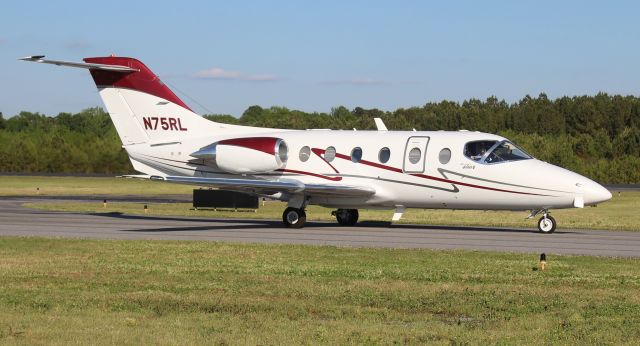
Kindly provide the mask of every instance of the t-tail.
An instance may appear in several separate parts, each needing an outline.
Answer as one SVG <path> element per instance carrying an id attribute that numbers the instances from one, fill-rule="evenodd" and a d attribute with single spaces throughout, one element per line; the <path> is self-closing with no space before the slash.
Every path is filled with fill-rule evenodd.
<path id="1" fill-rule="evenodd" d="M 214 124 L 196 114 L 165 85 L 156 75 L 137 59 L 122 57 L 98 57 L 84 59 L 85 63 L 107 66 L 121 66 L 129 69 L 123 71 L 98 68 L 89 69 L 101 97 L 108 111 L 124 145 L 161 141 L 168 139 L 179 139 L 185 135 L 196 136 L 205 129 L 211 128 Z"/>
<path id="2" fill-rule="evenodd" d="M 184 138 L 213 137 L 223 134 L 235 134 L 257 132 L 255 128 L 222 124 L 209 121 L 196 114 L 161 81 L 150 69 L 137 59 L 113 56 L 85 58 L 84 63 L 48 60 L 41 56 L 32 56 L 19 59 L 21 60 L 88 69 L 93 79 L 124 146 L 147 143 L 152 144 L 175 140 L 179 141 Z"/>

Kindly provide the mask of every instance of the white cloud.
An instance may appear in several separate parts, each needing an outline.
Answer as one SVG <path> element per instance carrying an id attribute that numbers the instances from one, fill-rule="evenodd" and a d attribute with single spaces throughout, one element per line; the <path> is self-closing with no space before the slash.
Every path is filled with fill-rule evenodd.
<path id="1" fill-rule="evenodd" d="M 388 85 L 392 83 L 380 80 L 376 80 L 368 78 L 356 78 L 352 79 L 340 80 L 335 80 L 323 81 L 319 84 L 330 85 L 350 85 L 356 86 L 379 85 Z"/>
<path id="2" fill-rule="evenodd" d="M 228 71 L 221 68 L 216 67 L 206 70 L 199 71 L 194 74 L 194 77 L 204 79 L 238 79 L 242 76 L 241 73 L 234 71 Z"/>
<path id="3" fill-rule="evenodd" d="M 277 80 L 277 76 L 270 74 L 246 75 L 240 72 L 227 70 L 217 67 L 215 67 L 210 69 L 199 71 L 193 74 L 192 77 L 199 79 L 226 80 L 240 80 L 245 81 L 260 82 L 275 81 Z"/>

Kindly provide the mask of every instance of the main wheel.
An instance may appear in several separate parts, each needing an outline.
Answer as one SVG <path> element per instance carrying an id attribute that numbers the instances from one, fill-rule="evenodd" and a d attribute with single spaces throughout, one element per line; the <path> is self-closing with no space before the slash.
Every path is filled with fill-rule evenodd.
<path id="1" fill-rule="evenodd" d="M 286 227 L 295 228 L 302 228 L 306 221 L 306 215 L 305 210 L 291 207 L 287 207 L 283 213 L 283 222 Z"/>
<path id="2" fill-rule="evenodd" d="M 539 219 L 538 224 L 538 228 L 541 233 L 545 233 L 549 234 L 554 232 L 556 228 L 556 222 L 554 218 L 549 215 L 545 216 L 547 217 L 544 216 Z"/>
<path id="3" fill-rule="evenodd" d="M 352 226 L 356 224 L 358 220 L 359 216 L 358 210 L 356 209 L 338 209 L 335 214 L 337 220 L 340 225 L 345 226 Z"/>

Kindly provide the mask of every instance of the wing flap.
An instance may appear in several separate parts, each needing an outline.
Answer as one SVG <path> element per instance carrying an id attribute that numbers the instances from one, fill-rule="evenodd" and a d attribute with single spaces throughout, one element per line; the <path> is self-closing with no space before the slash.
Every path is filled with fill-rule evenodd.
<path id="1" fill-rule="evenodd" d="M 374 195 L 375 191 L 372 187 L 344 185 L 324 184 L 305 184 L 296 180 L 283 180 L 271 181 L 267 180 L 245 179 L 212 178 L 200 177 L 170 176 L 151 176 L 150 179 L 155 180 L 160 180 L 173 183 L 214 187 L 225 190 L 243 191 L 247 192 L 269 194 L 280 192 L 294 194 L 303 194 L 313 196 L 355 197 L 366 197 Z"/>
<path id="2" fill-rule="evenodd" d="M 274 181 L 247 179 L 208 178 L 204 177 L 169 176 L 161 177 L 152 175 L 151 180 L 161 180 L 173 183 L 196 185 L 202 185 L 223 188 L 250 190 L 254 189 L 261 190 L 265 189 L 270 190 L 296 193 L 301 192 L 304 187 L 304 184 L 285 181 Z"/>
<path id="3" fill-rule="evenodd" d="M 309 195 L 330 196 L 357 197 L 366 197 L 375 194 L 375 189 L 370 187 L 360 186 L 345 185 L 323 184 L 305 184 L 304 192 Z"/>

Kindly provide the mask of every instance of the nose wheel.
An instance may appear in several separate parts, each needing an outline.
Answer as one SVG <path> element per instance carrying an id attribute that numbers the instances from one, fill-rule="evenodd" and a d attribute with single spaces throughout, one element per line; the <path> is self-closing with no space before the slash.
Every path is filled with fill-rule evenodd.
<path id="1" fill-rule="evenodd" d="M 306 221 L 306 214 L 304 210 L 299 208 L 287 207 L 283 213 L 283 222 L 286 227 L 293 228 L 302 228 Z"/>
<path id="2" fill-rule="evenodd" d="M 356 224 L 359 218 L 359 214 L 357 209 L 339 209 L 331 213 L 336 216 L 338 223 L 343 226 L 352 226 Z"/>
<path id="3" fill-rule="evenodd" d="M 538 230 L 542 233 L 549 234 L 554 232 L 556 228 L 557 224 L 555 219 L 549 215 L 548 209 L 535 209 L 531 211 L 531 214 L 525 219 L 530 219 L 540 214 L 544 215 L 538 220 Z"/>
<path id="4" fill-rule="evenodd" d="M 546 214 L 540 218 L 538 222 L 538 228 L 541 233 L 544 233 L 549 234 L 554 232 L 556 228 L 556 223 L 555 219 L 551 216 L 547 214 Z"/>

